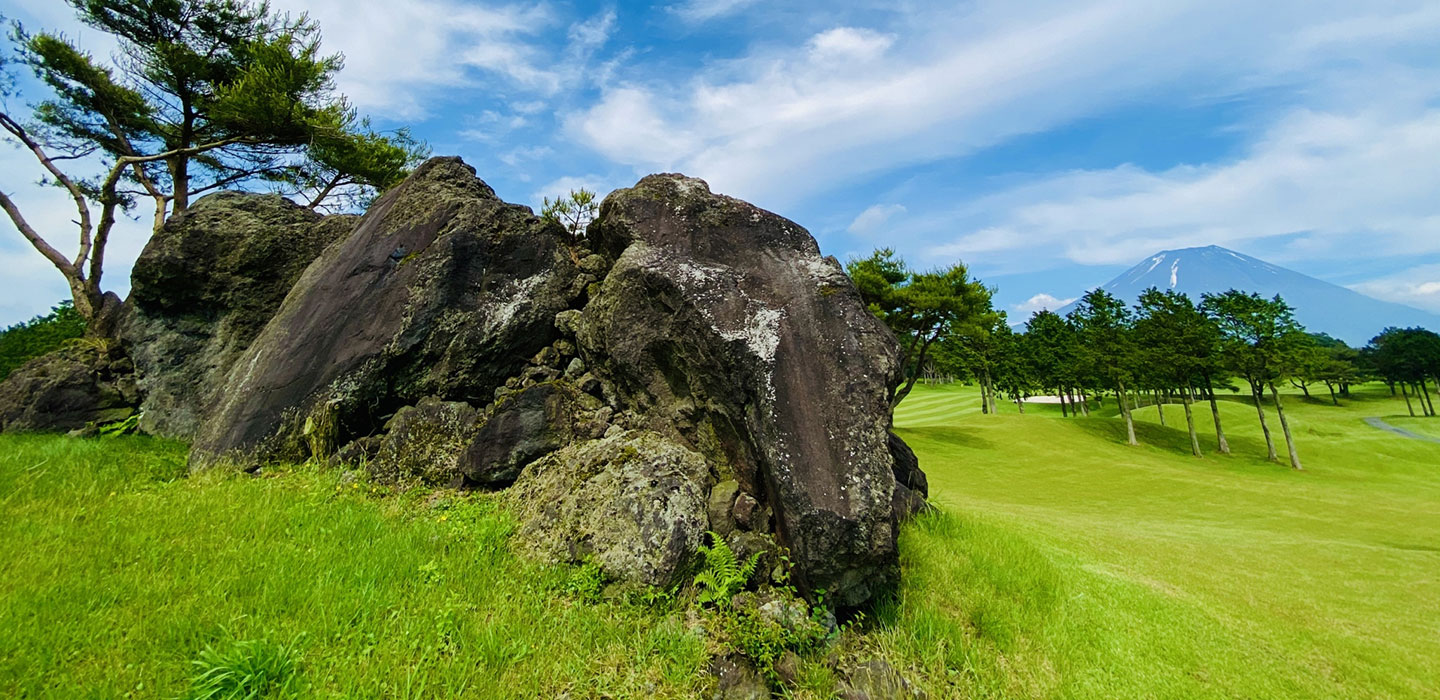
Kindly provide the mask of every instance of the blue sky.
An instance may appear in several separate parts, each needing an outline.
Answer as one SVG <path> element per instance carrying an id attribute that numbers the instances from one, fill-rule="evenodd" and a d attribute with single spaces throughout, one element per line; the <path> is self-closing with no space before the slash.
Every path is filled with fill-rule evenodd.
<path id="1" fill-rule="evenodd" d="M 827 252 L 842 259 L 892 245 L 918 268 L 963 261 L 998 290 L 997 303 L 1019 319 L 1041 304 L 1058 305 L 1160 249 L 1219 244 L 1382 298 L 1440 312 L 1440 6 L 1433 2 L 1271 2 L 1114 0 L 839 3 L 784 3 L 738 0 L 595 4 L 511 4 L 449 0 L 273 0 L 277 8 L 309 12 L 325 29 L 325 47 L 348 57 L 338 86 L 382 126 L 409 125 L 440 154 L 460 154 L 504 199 L 529 204 L 580 185 L 605 193 L 650 172 L 679 171 L 708 180 L 714 190 L 749 200 L 804 224 Z M 27 318 L 66 294 L 59 275 L 8 227 L 0 235 L 0 325 Z M 72 237 L 62 195 L 30 185 L 39 173 L 20 151 L 2 149 L 0 184 L 64 243 Z M 0 0 L 0 11 L 34 28 L 62 28 L 97 55 L 109 54 L 105 37 L 79 28 L 59 0 Z M 124 292 L 129 263 L 144 244 L 145 225 L 131 221 L 113 244 L 109 287 Z"/>

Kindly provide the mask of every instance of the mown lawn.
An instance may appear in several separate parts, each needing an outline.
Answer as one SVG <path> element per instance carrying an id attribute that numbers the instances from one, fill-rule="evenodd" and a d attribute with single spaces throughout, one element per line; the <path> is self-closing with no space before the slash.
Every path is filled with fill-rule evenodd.
<path id="1" fill-rule="evenodd" d="M 1167 407 L 1168 428 L 1158 425 L 1153 407 L 1139 411 L 1141 447 L 1123 446 L 1119 421 L 1102 410 L 1089 419 L 1062 419 L 1056 406 L 983 416 L 972 388 L 920 387 L 901 407 L 896 424 L 923 460 L 939 512 L 906 525 L 901 537 L 905 581 L 894 599 L 869 612 L 836 646 L 852 658 L 884 657 L 936 698 L 961 697 L 1332 697 L 1343 698 L 1440 697 L 1440 446 L 1369 428 L 1362 417 L 1404 415 L 1403 402 L 1369 386 L 1342 407 L 1290 399 L 1305 472 L 1266 462 L 1252 407 L 1235 397 L 1222 405 L 1234 456 L 1214 456 L 1208 409 L 1198 412 L 1206 457 L 1190 457 L 1179 406 Z M 513 555 L 503 501 L 493 495 L 387 492 L 333 470 L 300 466 L 262 476 L 183 476 L 184 445 L 141 438 L 81 440 L 49 436 L 0 437 L 0 698 L 176 698 L 202 695 L 193 677 L 205 671 L 276 672 L 273 697 L 695 697 L 705 686 L 704 667 L 715 646 L 696 627 L 706 619 L 687 601 L 598 597 L 586 569 L 540 566 Z M 805 655 L 795 697 L 830 697 L 838 684 L 822 650 Z"/>
<path id="2" fill-rule="evenodd" d="M 1363 417 L 1401 415 L 1405 406 L 1380 386 L 1364 387 L 1337 409 L 1325 401 L 1286 397 L 1304 466 L 1303 473 L 1266 461 L 1253 406 L 1237 395 L 1222 403 L 1222 418 L 1234 455 L 1216 455 L 1208 404 L 1196 413 L 1206 457 L 1190 457 L 1181 406 L 1166 406 L 1167 427 L 1160 427 L 1155 407 L 1138 410 L 1140 447 L 1126 447 L 1113 405 L 1087 419 L 1061 419 L 1055 406 L 1027 406 L 1027 416 L 1002 403 L 1000 415 L 982 415 L 974 391 L 955 385 L 923 388 L 901 405 L 896 425 L 922 458 L 937 503 L 1017 541 L 987 565 L 1000 576 L 1037 557 L 1056 569 L 1044 596 L 1015 590 L 1015 596 L 1054 601 L 1020 630 L 1016 647 L 1027 661 L 1011 674 L 1022 682 L 1005 694 L 1071 697 L 1312 697 L 1375 698 L 1440 697 L 1440 444 L 1411 440 L 1367 426 Z M 937 538 L 910 558 L 942 559 L 946 538 Z M 937 605 L 940 580 L 918 597 L 920 611 Z M 933 565 L 916 562 L 917 580 Z M 1269 417 L 1278 441 L 1280 429 L 1272 411 Z M 972 545 L 955 553 L 964 558 L 977 549 Z M 1413 430 L 1410 421 L 1391 421 Z M 911 630 L 894 631 L 903 640 Z"/>

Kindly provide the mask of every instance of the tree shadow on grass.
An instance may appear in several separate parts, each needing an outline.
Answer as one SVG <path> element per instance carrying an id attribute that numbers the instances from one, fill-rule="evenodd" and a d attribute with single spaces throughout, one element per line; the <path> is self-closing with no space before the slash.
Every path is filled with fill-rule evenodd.
<path id="1" fill-rule="evenodd" d="M 926 427 L 898 428 L 894 432 L 909 443 L 918 440 L 931 440 L 978 450 L 988 450 L 997 449 L 997 444 L 993 441 L 980 436 L 976 430 L 964 427 L 950 426 L 930 426 Z"/>
<path id="2" fill-rule="evenodd" d="M 1226 435 L 1231 452 L 1228 457 L 1219 453 L 1214 432 L 1207 412 L 1205 422 L 1197 415 L 1196 428 L 1201 448 L 1202 457 L 1212 457 L 1238 460 L 1242 463 L 1269 464 L 1265 458 L 1267 451 L 1263 439 L 1246 436 Z M 1179 456 L 1192 457 L 1189 434 L 1182 416 L 1168 426 L 1136 421 L 1135 426 L 1137 440 L 1141 445 L 1159 449 Z M 1118 418 L 1093 418 L 1079 419 L 1074 422 L 1081 430 L 1108 442 L 1124 445 L 1126 441 L 1125 422 Z M 1276 434 L 1277 450 L 1284 454 L 1283 438 Z"/>

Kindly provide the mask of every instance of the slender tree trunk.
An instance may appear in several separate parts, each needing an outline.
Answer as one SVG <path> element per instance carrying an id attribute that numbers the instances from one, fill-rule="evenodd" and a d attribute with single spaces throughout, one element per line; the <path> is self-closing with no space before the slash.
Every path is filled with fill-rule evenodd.
<path id="1" fill-rule="evenodd" d="M 1387 384 L 1391 392 L 1393 398 L 1396 394 L 1395 382 L 1387 380 Z"/>
<path id="2" fill-rule="evenodd" d="M 1121 397 L 1120 404 L 1126 425 L 1127 437 L 1127 445 L 1138 445 L 1134 427 L 1133 417 L 1130 409 L 1126 407 L 1125 401 Z M 1117 382 L 1117 394 L 1122 397 L 1127 393 L 1123 382 Z"/>
<path id="3" fill-rule="evenodd" d="M 981 397 L 982 406 L 981 404 L 982 414 L 989 414 L 989 404 L 987 396 L 988 391 L 982 378 L 979 383 L 981 391 Z"/>
<path id="4" fill-rule="evenodd" d="M 1159 390 L 1155 390 L 1154 392 L 1155 399 L 1155 403 L 1160 424 L 1163 427 L 1167 425 L 1163 409 L 1163 402 L 1161 399 Z"/>
<path id="5" fill-rule="evenodd" d="M 1407 407 L 1408 412 L 1411 417 L 1415 416 L 1408 392 L 1406 389 L 1404 382 L 1400 383 L 1401 393 L 1404 397 Z"/>
<path id="6" fill-rule="evenodd" d="M 1082 391 L 1079 396 L 1080 400 L 1080 406 L 1081 412 L 1084 417 L 1089 417 L 1088 398 L 1084 392 Z"/>
<path id="7" fill-rule="evenodd" d="M 1303 470 L 1297 450 L 1287 418 L 1284 412 L 1279 393 L 1272 381 L 1270 387 L 1286 442 L 1291 466 L 1296 470 Z"/>
<path id="8" fill-rule="evenodd" d="M 1331 381 L 1326 380 L 1325 384 L 1331 396 L 1332 400 L 1332 404 L 1335 406 L 1339 406 L 1334 386 Z"/>
<path id="9" fill-rule="evenodd" d="M 1181 394 L 1192 450 L 1192 454 L 1197 457 L 1201 457 L 1201 452 L 1200 445 L 1195 425 L 1192 408 L 1192 396 L 1189 387 L 1182 387 Z"/>
<path id="10" fill-rule="evenodd" d="M 1263 399 L 1264 387 L 1251 381 L 1252 394 L 1267 448 L 1267 459 L 1278 462 L 1278 456 L 1271 433 L 1263 412 Z"/>
<path id="11" fill-rule="evenodd" d="M 1218 403 L 1214 394 L 1212 382 L 1208 374 L 1205 376 L 1206 390 L 1212 411 L 1217 441 L 1217 449 L 1222 454 L 1230 454 L 1230 449 L 1226 438 L 1222 428 L 1220 412 L 1218 408 Z"/>
<path id="12" fill-rule="evenodd" d="M 1015 401 L 1019 414 L 1024 415 L 1024 398 L 1022 392 L 1017 392 L 1015 395 Z"/>
<path id="13" fill-rule="evenodd" d="M 1427 381 L 1423 376 L 1420 381 L 1420 392 L 1429 408 L 1429 415 L 1433 417 L 1436 415 L 1432 397 L 1430 395 Z"/>

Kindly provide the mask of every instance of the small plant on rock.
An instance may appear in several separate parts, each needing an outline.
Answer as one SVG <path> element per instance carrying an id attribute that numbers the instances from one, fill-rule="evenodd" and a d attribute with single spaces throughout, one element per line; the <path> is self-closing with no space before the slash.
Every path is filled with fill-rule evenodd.
<path id="1" fill-rule="evenodd" d="M 698 590 L 697 601 L 702 604 L 713 604 L 721 609 L 729 607 L 731 598 L 742 590 L 753 574 L 758 564 L 760 554 L 754 554 L 742 565 L 736 555 L 723 538 L 713 531 L 707 533 L 711 543 L 708 547 L 702 544 L 699 549 L 704 558 L 702 569 L 695 577 L 694 582 Z"/>
<path id="2" fill-rule="evenodd" d="M 589 224 L 598 215 L 599 203 L 594 192 L 582 188 L 578 190 L 571 190 L 568 196 L 558 197 L 553 201 L 544 197 L 541 213 L 542 218 L 558 223 L 575 239 L 582 238 Z"/>

